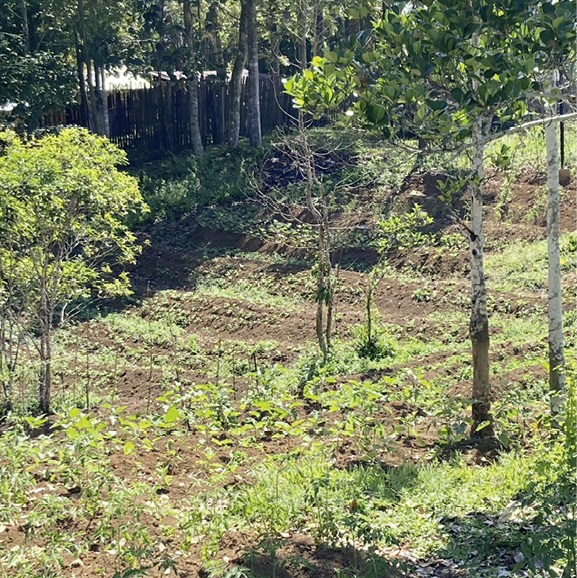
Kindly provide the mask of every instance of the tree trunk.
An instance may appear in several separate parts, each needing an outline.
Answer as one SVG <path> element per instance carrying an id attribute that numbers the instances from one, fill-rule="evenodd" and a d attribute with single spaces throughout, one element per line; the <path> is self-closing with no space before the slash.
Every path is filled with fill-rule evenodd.
<path id="1" fill-rule="evenodd" d="M 472 346 L 473 370 L 473 381 L 472 396 L 473 400 L 472 411 L 473 424 L 471 430 L 471 436 L 485 438 L 494 436 L 493 420 L 490 413 L 491 389 L 489 371 L 489 329 L 483 252 L 484 246 L 483 221 L 483 189 L 482 185 L 484 144 L 476 144 L 473 151 L 472 178 L 469 186 L 471 195 L 471 230 L 469 246 L 470 252 L 472 296 L 470 323 L 469 329 Z M 479 142 L 482 135 L 483 123 L 479 122 L 473 137 Z"/>
<path id="2" fill-rule="evenodd" d="M 103 67 L 101 70 L 102 79 L 101 80 L 101 94 L 103 105 L 103 125 L 104 133 L 109 139 L 110 135 L 110 117 L 108 105 L 108 92 L 106 87 L 105 76 L 105 70 Z"/>
<path id="3" fill-rule="evenodd" d="M 206 59 L 210 67 L 215 69 L 217 74 L 214 84 L 214 94 L 217 104 L 214 117 L 216 130 L 216 137 L 213 141 L 214 144 L 219 144 L 226 140 L 226 113 L 224 104 L 226 97 L 226 82 L 227 72 L 223 49 L 222 36 L 222 25 L 219 13 L 220 1 L 214 1 L 210 4 L 205 21 L 205 30 L 208 36 L 208 45 L 209 49 Z"/>
<path id="4" fill-rule="evenodd" d="M 559 158 L 557 128 L 557 123 L 551 122 L 545 125 L 545 131 L 547 155 L 547 181 L 548 199 L 547 222 L 548 256 L 548 316 L 549 330 L 548 334 L 549 354 L 549 382 L 551 393 L 551 410 L 554 416 L 560 412 L 564 397 L 565 385 L 565 376 L 564 371 L 565 365 L 562 314 L 561 269 L 559 239 L 560 229 L 560 198 L 559 175 Z"/>
<path id="5" fill-rule="evenodd" d="M 321 227 L 324 240 L 323 244 L 324 258 L 325 295 L 326 315 L 325 337 L 327 349 L 327 353 L 331 348 L 332 335 L 334 300 L 334 283 L 331 259 L 331 247 L 330 226 L 327 201 L 323 193 L 322 198 L 322 220 Z"/>
<path id="6" fill-rule="evenodd" d="M 314 20 L 315 24 L 314 32 L 313 51 L 313 55 L 321 55 L 324 49 L 325 35 L 324 6 L 324 0 L 317 0 L 315 7 L 315 16 Z"/>
<path id="7" fill-rule="evenodd" d="M 85 24 L 84 0 L 78 0 L 77 7 L 78 25 L 80 41 L 80 52 L 83 65 L 86 69 L 85 79 L 86 83 L 86 90 L 88 118 L 88 128 L 95 133 L 100 134 L 98 119 L 98 113 L 96 100 L 95 81 L 93 74 L 92 63 L 88 47 Z"/>
<path id="8" fill-rule="evenodd" d="M 319 228 L 318 241 L 318 261 L 317 284 L 317 302 L 316 331 L 317 337 L 322 354 L 326 358 L 330 350 L 331 344 L 332 318 L 332 271 L 330 259 L 330 245 L 328 233 L 327 221 L 323 218 L 323 214 L 319 212 L 317 219 L 317 223 Z M 326 322 L 325 319 L 325 308 L 326 310 Z M 309 205 L 311 207 L 312 199 Z"/>
<path id="9" fill-rule="evenodd" d="M 243 79 L 243 73 L 247 58 L 248 46 L 248 11 L 246 2 L 242 2 L 239 27 L 239 43 L 230 82 L 229 95 L 229 103 L 228 142 L 230 150 L 238 148 L 240 132 L 241 118 L 241 102 Z"/>
<path id="10" fill-rule="evenodd" d="M 183 14 L 185 33 L 185 42 L 188 50 L 187 65 L 186 70 L 191 139 L 194 154 L 198 157 L 202 157 L 204 153 L 204 147 L 202 141 L 199 116 L 199 104 L 198 83 L 195 62 L 195 50 L 193 26 L 193 14 L 190 0 L 183 0 Z"/>
<path id="11" fill-rule="evenodd" d="M 101 134 L 99 123 L 98 109 L 96 97 L 96 89 L 93 69 L 91 60 L 89 58 L 86 62 L 88 91 L 87 90 L 89 107 L 89 127 L 91 131 L 97 134 Z"/>
<path id="12" fill-rule="evenodd" d="M 0 314 L 0 377 L 5 399 L 4 406 L 6 411 L 12 411 L 13 372 L 11 363 L 12 359 L 11 350 L 13 342 L 12 330 L 10 323 L 4 314 Z"/>
<path id="13" fill-rule="evenodd" d="M 204 145 L 203 145 L 200 125 L 199 110 L 199 85 L 195 72 L 192 77 L 187 79 L 187 87 L 189 102 L 190 127 L 191 133 L 191 140 L 194 154 L 199 158 L 204 155 Z"/>
<path id="14" fill-rule="evenodd" d="M 210 54 L 207 55 L 207 59 L 211 67 L 213 66 L 217 73 L 217 78 L 223 83 L 226 79 L 226 65 L 224 57 L 221 31 L 222 29 L 221 20 L 219 16 L 219 2 L 213 1 L 209 7 L 206 18 L 206 28 L 209 38 Z"/>
<path id="15" fill-rule="evenodd" d="M 301 71 L 303 71 L 308 68 L 307 42 L 308 32 L 308 2 L 304 1 L 299 3 L 298 24 L 298 28 L 300 35 L 298 49 L 298 55 Z"/>
<path id="16" fill-rule="evenodd" d="M 262 141 L 260 111 L 259 62 L 257 18 L 257 0 L 246 0 L 247 7 L 248 33 L 248 47 L 249 75 L 248 79 L 249 127 L 249 137 L 250 141 L 253 146 L 260 146 Z"/>
<path id="17" fill-rule="evenodd" d="M 1 357 L 0 369 L 3 376 L 3 388 L 6 400 L 5 407 L 6 411 L 11 411 L 13 406 L 12 395 L 14 388 L 14 382 L 22 345 L 22 330 L 17 321 L 10 315 L 10 319 L 5 315 L 2 316 L 0 334 L 0 350 L 2 350 Z"/>
<path id="18" fill-rule="evenodd" d="M 82 50 L 80 38 L 77 29 L 74 32 L 77 64 L 77 72 L 80 96 L 80 121 L 81 125 L 86 127 L 89 126 L 89 117 L 88 100 L 86 88 L 86 81 L 83 56 L 82 55 Z"/>
<path id="19" fill-rule="evenodd" d="M 318 343 L 324 358 L 327 357 L 329 351 L 324 330 L 324 304 L 321 298 L 317 298 L 317 305 L 316 322 L 315 326 Z M 317 275 L 317 293 L 321 293 L 324 282 L 323 278 L 320 272 Z M 320 260 L 320 249 L 319 251 L 319 262 L 318 266 L 321 267 Z"/>
<path id="20" fill-rule="evenodd" d="M 104 69 L 94 65 L 94 95 L 97 121 L 96 123 L 96 133 L 102 135 L 110 137 L 108 110 L 108 99 L 104 84 Z"/>
<path id="21" fill-rule="evenodd" d="M 52 379 L 51 370 L 51 327 L 52 315 L 48 304 L 49 302 L 46 287 L 42 287 L 41 292 L 42 292 L 40 313 L 40 345 L 39 349 L 41 368 L 40 366 L 39 385 L 39 408 L 40 412 L 46 414 L 50 412 Z"/>
<path id="22" fill-rule="evenodd" d="M 304 117 L 303 112 L 299 110 L 299 134 L 303 148 L 299 152 L 301 168 L 306 178 L 306 204 L 318 227 L 317 279 L 316 298 L 317 305 L 316 322 L 316 332 L 318 343 L 325 360 L 331 348 L 332 325 L 334 298 L 333 299 L 334 285 L 332 276 L 330 227 L 328 205 L 324 192 L 323 183 L 318 180 L 316 174 L 314 154 L 311 150 L 308 143 L 304 125 Z M 320 188 L 319 201 L 313 198 L 313 188 L 315 184 Z M 325 307 L 326 309 L 326 322 L 325 319 Z"/>
<path id="23" fill-rule="evenodd" d="M 23 47 L 25 55 L 29 55 L 31 51 L 30 34 L 29 24 L 28 17 L 28 8 L 26 0 L 21 0 L 22 31 L 23 39 Z"/>
<path id="24" fill-rule="evenodd" d="M 31 41 L 30 24 L 28 14 L 28 5 L 26 0 L 21 0 L 20 6 L 22 22 L 22 44 L 24 55 L 29 56 L 32 51 Z M 39 127 L 41 116 L 36 112 L 32 112 L 29 116 L 27 122 L 28 130 L 33 131 Z"/>

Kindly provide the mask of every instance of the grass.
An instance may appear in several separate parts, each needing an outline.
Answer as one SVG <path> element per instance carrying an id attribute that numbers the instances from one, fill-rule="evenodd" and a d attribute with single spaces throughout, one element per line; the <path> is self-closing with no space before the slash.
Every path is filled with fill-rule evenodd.
<path id="1" fill-rule="evenodd" d="M 42 517 L 28 515 L 29 539 L 43 540 L 43 551 L 14 549 L 4 559 L 4 565 L 16 576 L 25 576 L 35 562 L 43 559 L 45 576 L 58 569 L 67 553 L 82 556 L 95 536 L 107 540 L 106 558 L 109 569 L 127 568 L 138 569 L 151 561 L 161 563 L 162 557 L 152 557 L 153 545 L 162 543 L 159 536 L 150 536 L 150 525 L 134 523 L 145 513 L 148 520 L 165 520 L 168 513 L 174 521 L 163 524 L 162 532 L 184 545 L 202 539 L 205 559 L 218 558 L 218 540 L 226 533 L 250 528 L 254 536 L 275 536 L 295 532 L 310 534 L 317 540 L 333 547 L 368 544 L 379 549 L 402 545 L 415 557 L 447 557 L 466 567 L 495 556 L 495 544 L 515 548 L 523 538 L 513 524 L 499 524 L 499 531 L 493 530 L 504 507 L 527 485 L 533 474 L 534 458 L 511 454 L 489 467 L 472 467 L 458 461 L 403 466 L 386 470 L 377 465 L 356 466 L 350 469 L 334 469 L 330 448 L 325 446 L 267 459 L 251 469 L 251 482 L 197 494 L 186 502 L 176 502 L 154 491 L 154 482 L 141 482 L 128 486 L 108 469 L 104 441 L 113 441 L 116 436 L 99 433 L 98 420 L 84 420 L 79 413 L 66 419 L 68 436 L 61 441 L 68 443 L 76 455 L 83 456 L 82 465 L 63 475 L 54 469 L 51 483 L 82 484 L 82 495 L 75 504 L 66 499 L 50 499 L 48 493 L 36 502 L 35 509 Z M 88 517 L 92 506 L 92 488 L 98 489 L 98 496 L 106 486 L 113 492 L 105 503 L 91 535 L 63 536 L 53 543 L 61 516 Z M 19 455 L 19 460 L 35 463 L 34 456 L 41 448 L 58 450 L 58 440 L 41 437 L 34 441 L 24 437 L 26 447 L 11 445 L 5 456 Z M 33 477 L 18 482 L 23 493 L 37 490 Z M 457 540 L 451 533 L 456 526 L 462 526 Z M 18 512 L 10 511 L 7 518 L 18 519 Z M 470 559 L 471 545 L 477 554 Z M 490 576 L 492 572 L 472 574 Z"/>
<path id="2" fill-rule="evenodd" d="M 500 150 L 504 144 L 508 149 L 507 153 L 510 158 L 509 169 L 516 173 L 526 169 L 546 170 L 545 139 L 543 126 L 539 126 L 524 132 L 506 136 L 490 144 L 486 153 L 489 158 Z M 565 167 L 573 167 L 577 165 L 576 140 L 577 133 L 575 129 L 576 125 L 575 121 L 565 122 L 565 150 L 566 154 Z"/>
<path id="3" fill-rule="evenodd" d="M 520 289 L 528 293 L 540 293 L 547 288 L 547 241 L 531 242 L 520 240 L 511 243 L 500 251 L 495 253 L 490 253 L 485 256 L 486 271 L 489 279 L 488 284 L 493 291 L 506 291 L 518 293 Z M 577 264 L 575 251 L 577 236 L 574 232 L 561 234 L 560 241 L 562 260 L 562 271 L 568 273 L 575 270 Z"/>
<path id="4" fill-rule="evenodd" d="M 136 343 L 141 343 L 148 346 L 162 346 L 175 341 L 183 332 L 182 326 L 175 324 L 168 324 L 166 320 L 156 320 L 144 319 L 137 315 L 110 314 L 105 318 L 104 322 L 111 334 L 120 336 L 123 341 L 127 340 Z"/>
<path id="5" fill-rule="evenodd" d="M 238 280 L 231 283 L 226 279 L 203 279 L 197 285 L 197 293 L 204 296 L 231 299 L 261 305 L 266 305 L 290 311 L 298 307 L 303 301 L 298 295 L 288 296 L 271 293 L 272 285 L 271 281 L 261 277 L 258 281 L 242 280 Z"/>

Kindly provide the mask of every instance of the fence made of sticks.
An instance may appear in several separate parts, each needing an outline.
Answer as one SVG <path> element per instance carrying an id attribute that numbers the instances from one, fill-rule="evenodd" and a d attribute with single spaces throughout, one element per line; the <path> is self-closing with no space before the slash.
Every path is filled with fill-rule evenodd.
<path id="1" fill-rule="evenodd" d="M 184 86 L 164 81 L 160 86 L 113 91 L 108 93 L 108 110 L 111 141 L 126 150 L 176 150 L 192 146 L 189 101 L 189 94 Z M 199 83 L 199 115 L 201 135 L 205 145 L 226 142 L 228 137 L 230 84 L 210 75 Z M 262 74 L 260 78 L 260 105 L 262 134 L 269 134 L 277 127 L 291 124 L 294 113 L 291 96 L 283 92 L 281 78 Z M 60 111 L 54 111 L 45 121 L 50 124 L 84 124 L 79 106 Z M 245 77 L 241 97 L 241 119 L 240 136 L 248 136 L 248 91 Z"/>

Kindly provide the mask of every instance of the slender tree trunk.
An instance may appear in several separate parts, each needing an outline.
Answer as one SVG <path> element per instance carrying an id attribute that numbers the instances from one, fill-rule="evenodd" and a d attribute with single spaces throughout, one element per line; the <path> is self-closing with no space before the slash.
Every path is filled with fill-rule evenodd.
<path id="1" fill-rule="evenodd" d="M 103 127 L 104 135 L 110 138 L 110 117 L 108 105 L 108 92 L 106 87 L 105 72 L 105 68 L 100 68 L 101 76 L 101 95 L 103 106 Z"/>
<path id="2" fill-rule="evenodd" d="M 89 121 L 88 98 L 87 96 L 85 71 L 80 38 L 77 29 L 74 32 L 77 64 L 77 72 L 80 96 L 80 122 L 82 126 L 89 126 Z"/>
<path id="3" fill-rule="evenodd" d="M 280 46 L 281 44 L 281 38 L 278 32 L 277 21 L 272 20 L 267 23 L 268 37 L 270 45 L 270 52 L 271 56 L 270 61 L 270 68 L 275 78 L 280 76 L 281 65 L 279 57 L 281 52 Z"/>
<path id="4" fill-rule="evenodd" d="M 239 29 L 239 41 L 238 48 L 231 77 L 229 91 L 229 123 L 228 142 L 230 150 L 238 148 L 240 132 L 241 118 L 241 102 L 244 68 L 246 63 L 248 50 L 248 11 L 246 2 L 242 2 L 241 9 Z"/>
<path id="5" fill-rule="evenodd" d="M 316 297 L 317 301 L 316 328 L 317 339 L 322 353 L 325 359 L 331 348 L 332 327 L 333 315 L 333 288 L 332 267 L 330 257 L 330 243 L 328 217 L 328 212 L 324 206 L 320 210 L 315 206 L 310 193 L 307 198 L 309 210 L 313 209 L 313 213 L 317 219 L 318 233 L 318 250 L 317 293 Z"/>
<path id="6" fill-rule="evenodd" d="M 317 181 L 314 155 L 309 146 L 305 130 L 303 113 L 299 110 L 299 134 L 303 148 L 299 151 L 300 155 L 301 170 L 305 173 L 306 181 L 306 204 L 316 222 L 318 229 L 318 250 L 317 257 L 318 261 L 316 297 L 317 307 L 315 328 L 318 342 L 324 358 L 326 358 L 331 348 L 332 325 L 334 298 L 333 299 L 334 285 L 332 276 L 330 227 L 328 206 L 322 182 Z M 313 197 L 313 188 L 316 183 L 320 188 L 320 205 Z"/>
<path id="7" fill-rule="evenodd" d="M 191 135 L 191 140 L 194 154 L 199 158 L 204 155 L 204 145 L 203 145 L 200 125 L 199 108 L 199 85 L 196 73 L 192 72 L 192 78 L 187 78 L 187 87 L 189 102 L 190 125 Z"/>
<path id="8" fill-rule="evenodd" d="M 301 71 L 303 71 L 308 68 L 307 41 L 309 31 L 308 20 L 308 16 L 309 9 L 308 0 L 302 0 L 299 4 L 298 23 L 298 28 L 300 35 L 298 49 L 298 55 Z"/>
<path id="9" fill-rule="evenodd" d="M 494 436 L 493 420 L 490 413 L 491 391 L 489 365 L 489 327 L 487 305 L 487 294 L 485 281 L 483 252 L 484 248 L 483 219 L 483 189 L 482 185 L 484 145 L 476 144 L 473 150 L 472 179 L 470 184 L 471 202 L 471 231 L 469 244 L 471 268 L 472 302 L 469 331 L 472 345 L 473 368 L 472 411 L 473 424 L 471 430 L 471 436 L 485 438 Z M 483 122 L 479 121 L 473 137 L 479 142 L 483 132 Z M 479 429 L 482 424 L 487 424 Z"/>
<path id="10" fill-rule="evenodd" d="M 310 188 L 307 197 L 307 203 L 317 221 L 319 231 L 318 238 L 317 304 L 316 333 L 320 348 L 325 359 L 331 348 L 334 300 L 334 284 L 331 257 L 330 227 L 328 209 L 324 195 L 322 195 L 321 207 L 316 207 L 312 197 Z"/>
<path id="11" fill-rule="evenodd" d="M 224 58 L 221 30 L 222 30 L 221 20 L 219 14 L 219 2 L 214 1 L 210 4 L 206 18 L 206 26 L 210 39 L 210 54 L 208 55 L 208 60 L 214 67 L 217 73 L 217 78 L 221 81 L 226 81 L 226 64 Z"/>
<path id="12" fill-rule="evenodd" d="M 314 18 L 315 26 L 314 31 L 313 54 L 316 55 L 321 55 L 324 49 L 325 35 L 324 6 L 324 0 L 317 0 L 315 7 L 315 13 Z"/>
<path id="13" fill-rule="evenodd" d="M 89 113 L 89 126 L 92 131 L 97 134 L 101 134 L 99 123 L 98 108 L 96 98 L 96 89 L 93 69 L 91 60 L 89 58 L 86 62 L 87 75 L 86 75 L 88 88 L 87 95 L 88 93 Z"/>
<path id="14" fill-rule="evenodd" d="M 28 14 L 28 7 L 27 0 L 21 0 L 21 6 L 20 4 L 22 23 L 22 37 L 23 51 L 26 56 L 30 55 L 32 51 L 31 43 L 30 26 Z M 40 123 L 41 117 L 38 113 L 32 113 L 27 120 L 28 130 L 32 131 L 38 128 Z"/>
<path id="15" fill-rule="evenodd" d="M 104 84 L 104 69 L 99 67 L 94 64 L 94 97 L 96 113 L 96 121 L 95 125 L 97 134 L 103 135 L 108 137 L 110 136 L 108 116 L 108 99 Z"/>
<path id="16" fill-rule="evenodd" d="M 11 411 L 12 407 L 12 382 L 11 359 L 12 333 L 9 328 L 10 324 L 6 316 L 0 313 L 0 377 L 4 394 L 5 400 L 4 404 L 7 411 Z"/>
<path id="17" fill-rule="evenodd" d="M 331 242 L 328 203 L 326 198 L 323 193 L 322 198 L 322 220 L 321 227 L 324 240 L 324 265 L 325 287 L 326 295 L 325 299 L 326 309 L 326 319 L 325 336 L 328 352 L 331 348 L 332 335 L 334 300 L 334 283 L 331 259 Z"/>
<path id="18" fill-rule="evenodd" d="M 219 12 L 220 0 L 211 2 L 205 20 L 205 30 L 208 34 L 209 41 L 208 44 L 210 49 L 206 59 L 216 71 L 216 80 L 214 83 L 214 92 L 216 101 L 218 105 L 215 111 L 215 119 L 216 137 L 213 142 L 218 145 L 227 139 L 226 130 L 226 113 L 224 104 L 226 97 L 226 80 L 227 72 L 224 57 L 222 38 L 222 26 Z"/>
<path id="19" fill-rule="evenodd" d="M 22 342 L 22 330 L 9 312 L 10 319 L 7 315 L 2 315 L 0 334 L 0 347 L 1 351 L 0 356 L 1 360 L 0 365 L 0 371 L 4 377 L 3 382 L 3 387 L 6 399 L 5 405 L 6 411 L 11 411 L 13 406 L 12 397 L 16 369 L 18 365 Z"/>
<path id="20" fill-rule="evenodd" d="M 547 222 L 548 256 L 548 312 L 549 330 L 548 334 L 549 354 L 549 381 L 551 393 L 551 411 L 555 416 L 559 413 L 564 399 L 565 385 L 565 376 L 564 371 L 565 365 L 562 314 L 561 269 L 559 240 L 560 230 L 560 198 L 559 175 L 559 156 L 557 130 L 557 123 L 551 122 L 545 125 L 545 131 L 547 155 L 547 181 L 548 199 Z"/>
<path id="21" fill-rule="evenodd" d="M 315 326 L 317 338 L 323 357 L 327 357 L 329 350 L 329 345 L 325 331 L 324 315 L 325 303 L 326 281 L 325 258 L 325 248 L 323 240 L 322 229 L 319 229 L 319 249 L 318 254 L 317 291 L 317 303 L 316 324 Z"/>
<path id="22" fill-rule="evenodd" d="M 260 146 L 262 141 L 260 112 L 259 59 L 257 17 L 257 0 L 246 0 L 247 5 L 248 33 L 248 49 L 249 75 L 248 79 L 249 125 L 249 137 L 250 141 L 253 146 Z"/>
<path id="23" fill-rule="evenodd" d="M 190 122 L 191 140 L 194 154 L 198 157 L 202 157 L 204 153 L 204 147 L 202 141 L 199 114 L 199 98 L 197 74 L 195 63 L 194 22 L 192 7 L 190 0 L 183 0 L 183 14 L 185 33 L 185 40 L 188 51 L 186 75 L 187 75 L 187 86 Z"/>
<path id="24" fill-rule="evenodd" d="M 24 54 L 29 55 L 31 51 L 30 37 L 30 33 L 28 17 L 28 8 L 26 0 L 21 0 L 22 31 L 23 38 L 23 42 Z"/>
<path id="25" fill-rule="evenodd" d="M 85 77 L 87 90 L 86 92 L 87 96 L 88 124 L 90 130 L 98 134 L 103 134 L 99 128 L 98 113 L 96 98 L 95 79 L 93 75 L 93 69 L 88 44 L 85 25 L 85 21 L 84 0 L 78 0 L 77 7 L 77 12 L 79 29 L 80 43 L 80 51 L 83 63 L 86 68 L 86 73 Z"/>
<path id="26" fill-rule="evenodd" d="M 46 414 L 50 412 L 52 381 L 51 366 L 52 357 L 51 353 L 51 312 L 48 304 L 49 302 L 46 292 L 46 286 L 41 289 L 42 294 L 41 298 L 40 319 L 40 345 L 39 350 L 40 358 L 39 393 L 39 406 L 40 412 Z"/>

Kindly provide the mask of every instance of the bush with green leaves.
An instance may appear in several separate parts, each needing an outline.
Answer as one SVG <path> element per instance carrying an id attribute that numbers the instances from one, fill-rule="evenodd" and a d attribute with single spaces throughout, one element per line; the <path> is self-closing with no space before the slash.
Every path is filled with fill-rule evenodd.
<path id="1" fill-rule="evenodd" d="M 185 177 L 179 180 L 161 180 L 155 183 L 146 178 L 142 179 L 143 192 L 148 203 L 151 209 L 151 215 L 158 219 L 173 219 L 189 212 L 194 209 L 197 203 L 197 195 L 200 185 L 198 178 L 194 172 L 190 171 Z"/>
<path id="2" fill-rule="evenodd" d="M 117 165 L 126 163 L 126 154 L 106 139 L 81 128 L 66 128 L 56 134 L 49 134 L 37 140 L 23 141 L 13 132 L 0 132 L 0 332 L 0 354 L 4 391 L 9 403 L 10 387 L 5 386 L 19 353 L 12 345 L 26 338 L 35 346 L 40 362 L 39 408 L 44 412 L 49 411 L 51 392 L 52 330 L 57 319 L 65 319 L 71 306 L 77 305 L 90 296 L 102 297 L 126 294 L 130 288 L 128 276 L 121 268 L 123 264 L 134 262 L 139 250 L 135 237 L 126 224 L 127 216 L 146 210 L 135 179 L 117 169 Z"/>
<path id="3" fill-rule="evenodd" d="M 150 207 L 150 212 L 147 216 L 147 221 L 170 220 L 178 219 L 188 214 L 197 208 L 232 202 L 242 198 L 246 188 L 246 174 L 251 171 L 246 168 L 255 164 L 261 152 L 244 147 L 232 152 L 221 146 L 215 146 L 208 149 L 202 159 L 186 154 L 167 157 L 141 166 L 137 172 L 144 200 Z"/>

